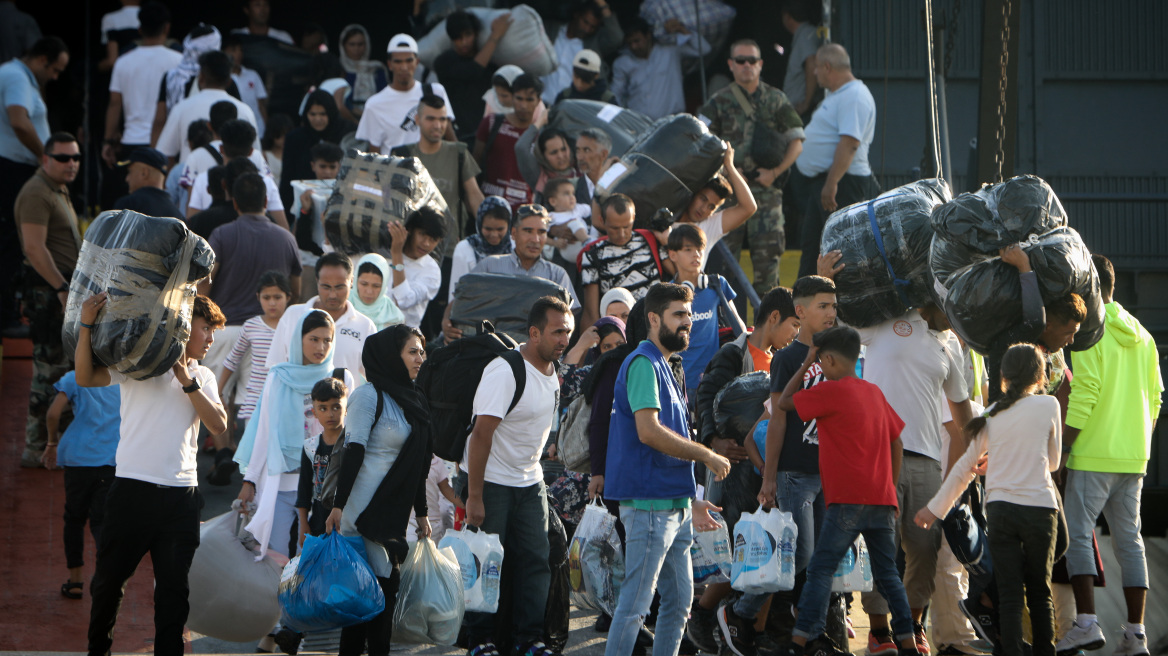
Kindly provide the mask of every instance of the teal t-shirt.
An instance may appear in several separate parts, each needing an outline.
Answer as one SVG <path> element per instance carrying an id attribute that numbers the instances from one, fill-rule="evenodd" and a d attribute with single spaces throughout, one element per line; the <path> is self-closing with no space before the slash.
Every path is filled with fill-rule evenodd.
<path id="1" fill-rule="evenodd" d="M 645 409 L 661 410 L 661 406 L 655 371 L 649 359 L 639 354 L 629 365 L 626 375 L 626 386 L 630 408 L 633 413 Z M 690 507 L 690 499 L 686 497 L 674 499 L 626 500 L 620 504 L 648 511 L 667 510 Z"/>

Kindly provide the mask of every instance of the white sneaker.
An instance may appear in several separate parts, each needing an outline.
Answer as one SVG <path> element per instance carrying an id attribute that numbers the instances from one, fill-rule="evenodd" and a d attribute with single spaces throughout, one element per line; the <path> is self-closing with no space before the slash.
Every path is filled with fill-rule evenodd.
<path id="1" fill-rule="evenodd" d="M 1150 653 L 1146 643 L 1146 634 L 1134 634 L 1129 637 L 1127 628 L 1124 626 L 1121 636 L 1114 652 L 1114 656 L 1149 656 Z"/>
<path id="2" fill-rule="evenodd" d="M 1073 622 L 1072 627 L 1056 646 L 1056 653 L 1073 652 L 1079 650 L 1096 650 L 1101 648 L 1107 643 L 1098 622 L 1093 622 L 1085 627 L 1080 626 L 1077 622 Z"/>

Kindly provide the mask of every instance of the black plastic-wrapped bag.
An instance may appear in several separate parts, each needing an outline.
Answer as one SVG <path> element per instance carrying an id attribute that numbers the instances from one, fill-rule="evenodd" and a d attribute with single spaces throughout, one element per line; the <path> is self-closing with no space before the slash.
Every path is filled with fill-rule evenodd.
<path id="1" fill-rule="evenodd" d="M 943 307 L 952 327 L 965 342 L 981 353 L 989 352 L 998 336 L 1022 322 L 1021 286 L 1017 269 L 994 256 L 977 254 L 971 263 L 950 273 L 948 288 L 938 286 L 937 292 L 943 299 Z M 1090 348 L 1103 336 L 1105 311 L 1098 278 L 1089 252 L 1076 231 L 1068 227 L 1059 227 L 1044 234 L 1032 236 L 1023 242 L 1023 249 L 1029 256 L 1031 267 L 1036 274 L 1041 295 L 1044 300 L 1057 298 L 1075 292 L 1083 298 L 1089 312 L 1069 349 L 1076 351 Z"/>
<path id="2" fill-rule="evenodd" d="M 619 157 L 629 150 L 633 143 L 652 128 L 653 122 L 650 118 L 638 112 L 600 101 L 575 99 L 568 99 L 556 103 L 550 110 L 547 128 L 561 130 L 574 140 L 578 137 L 580 132 L 586 129 L 600 130 L 608 134 L 612 142 L 610 156 Z"/>
<path id="3" fill-rule="evenodd" d="M 710 133 L 704 123 L 690 114 L 674 114 L 657 120 L 640 140 L 631 145 L 630 152 L 644 155 L 664 166 L 694 194 L 721 169 L 727 145 L 718 137 Z"/>
<path id="4" fill-rule="evenodd" d="M 841 251 L 844 267 L 835 277 L 839 317 L 843 322 L 856 327 L 870 327 L 899 316 L 909 309 L 933 302 L 932 278 L 929 268 L 929 253 L 933 232 L 930 217 L 934 210 L 952 199 L 947 182 L 937 179 L 924 179 L 887 191 L 875 199 L 846 207 L 833 213 L 825 224 L 820 252 Z"/>
<path id="5" fill-rule="evenodd" d="M 170 218 L 154 218 L 128 210 L 103 212 L 87 230 L 71 281 L 62 335 L 66 352 L 74 353 L 79 335 L 81 304 L 92 295 L 108 291 L 107 301 L 89 334 L 94 355 L 101 364 L 137 380 L 158 376 L 170 369 L 183 353 L 190 335 L 190 324 L 197 283 L 209 274 L 215 261 L 215 254 L 205 240 L 189 230 L 183 222 Z"/>
<path id="6" fill-rule="evenodd" d="M 599 180 L 596 193 L 599 200 L 615 193 L 624 193 L 633 200 L 635 208 L 635 228 L 650 228 L 650 222 L 659 210 L 666 210 L 672 215 L 684 210 L 692 198 L 693 192 L 666 167 L 649 157 L 639 153 L 626 153 L 620 160 L 609 167 Z"/>
<path id="7" fill-rule="evenodd" d="M 763 412 L 763 404 L 770 396 L 770 382 L 769 373 L 765 371 L 757 371 L 738 376 L 725 385 L 716 395 L 714 403 L 714 417 L 720 437 L 733 439 L 741 445 Z"/>
<path id="8" fill-rule="evenodd" d="M 334 190 L 327 203 L 324 223 L 326 236 L 334 249 L 349 255 L 375 252 L 389 258 L 391 254 L 390 222 L 403 223 L 411 212 L 427 205 L 445 215 L 448 209 L 444 199 L 428 172 L 417 158 L 403 158 L 349 149 L 342 162 Z"/>
<path id="9" fill-rule="evenodd" d="M 544 296 L 554 296 L 571 305 L 569 292 L 555 282 L 540 278 L 481 273 L 469 273 L 459 279 L 450 321 L 461 328 L 465 336 L 471 336 L 484 319 L 494 324 L 496 332 L 506 333 L 521 343 L 527 340 L 527 319 L 531 308 L 538 299 Z"/>
<path id="10" fill-rule="evenodd" d="M 997 184 L 984 186 L 976 192 L 961 194 L 933 212 L 932 221 L 934 231 L 940 236 L 931 247 L 930 269 L 942 286 L 947 286 L 949 276 L 956 270 L 969 264 L 973 254 L 996 255 L 1001 248 L 1067 225 L 1067 215 L 1052 188 L 1043 179 L 1030 175 L 1022 175 Z"/>

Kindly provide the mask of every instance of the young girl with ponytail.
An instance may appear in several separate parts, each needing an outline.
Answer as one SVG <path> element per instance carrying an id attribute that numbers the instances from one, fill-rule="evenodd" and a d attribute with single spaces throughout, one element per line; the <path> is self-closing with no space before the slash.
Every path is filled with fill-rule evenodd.
<path id="1" fill-rule="evenodd" d="M 936 496 L 914 516 L 916 524 L 926 529 L 945 516 L 975 475 L 977 460 L 988 452 L 986 475 L 988 540 L 998 592 L 1001 641 L 1005 656 L 1023 655 L 1022 609 L 1025 596 L 1032 624 L 1034 656 L 1055 656 L 1054 619 L 1050 585 L 1058 524 L 1058 497 L 1051 474 L 1059 468 L 1062 424 L 1058 399 L 1040 393 L 1046 381 L 1044 357 L 1032 344 L 1014 344 L 1002 358 L 1000 383 L 1004 395 L 981 417 L 973 419 L 965 429 L 971 441 L 967 451 L 953 467 Z"/>

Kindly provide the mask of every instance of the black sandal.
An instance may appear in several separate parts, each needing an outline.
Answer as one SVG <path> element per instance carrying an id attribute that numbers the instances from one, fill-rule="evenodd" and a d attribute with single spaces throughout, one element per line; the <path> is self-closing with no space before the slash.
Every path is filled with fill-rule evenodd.
<path id="1" fill-rule="evenodd" d="M 68 581 L 61 585 L 61 594 L 67 598 L 79 600 L 83 598 L 82 587 L 83 589 L 83 582 L 78 582 Z"/>

